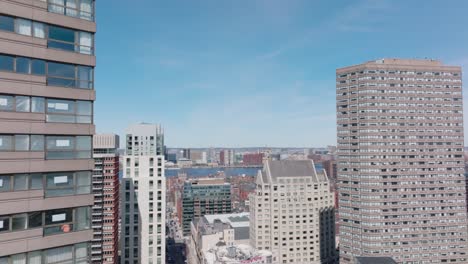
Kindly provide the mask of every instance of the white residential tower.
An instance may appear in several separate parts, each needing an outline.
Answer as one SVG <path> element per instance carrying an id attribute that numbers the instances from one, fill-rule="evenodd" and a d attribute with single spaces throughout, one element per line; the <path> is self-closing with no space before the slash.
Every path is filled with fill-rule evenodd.
<path id="1" fill-rule="evenodd" d="M 165 213 L 166 209 L 164 163 L 164 136 L 160 125 L 143 123 L 131 126 L 127 129 L 126 142 L 126 154 L 123 159 L 123 167 L 124 177 L 121 186 L 121 219 L 122 223 L 121 230 L 121 264 L 160 264 L 165 263 Z"/>

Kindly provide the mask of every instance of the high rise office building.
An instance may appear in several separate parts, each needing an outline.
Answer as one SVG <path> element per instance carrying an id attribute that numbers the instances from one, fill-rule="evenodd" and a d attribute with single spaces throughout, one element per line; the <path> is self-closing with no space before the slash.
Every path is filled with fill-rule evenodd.
<path id="1" fill-rule="evenodd" d="M 166 186 L 164 167 L 164 137 L 162 129 L 159 125 L 142 123 L 128 127 L 126 134 L 126 154 L 123 158 L 123 170 L 124 176 L 122 180 L 120 193 L 121 199 L 121 264 L 132 264 L 136 263 L 147 264 L 158 264 L 165 263 L 165 242 Z"/>
<path id="2" fill-rule="evenodd" d="M 95 163 L 92 179 L 92 188 L 94 196 L 94 204 L 92 210 L 92 225 L 94 236 L 92 243 L 92 263 L 99 264 L 109 264 L 118 263 L 118 236 L 119 202 L 119 156 L 118 152 L 119 144 L 119 136 L 114 134 L 98 134 L 93 136 L 93 156 Z"/>
<path id="3" fill-rule="evenodd" d="M 260 166 L 263 164 L 264 154 L 262 153 L 247 153 L 243 154 L 243 160 L 242 164 L 244 165 L 251 166 Z"/>
<path id="4" fill-rule="evenodd" d="M 334 220 L 334 200 L 325 171 L 317 172 L 312 160 L 288 160 L 276 161 L 266 160 L 263 169 L 257 175 L 256 183 L 257 185 L 256 192 L 250 195 L 250 244 L 259 250 L 267 250 L 273 252 L 273 263 L 321 264 L 330 263 L 336 263 L 337 257 L 335 245 Z"/>
<path id="5" fill-rule="evenodd" d="M 91 176 L 94 165 L 92 157 L 92 136 L 95 130 L 93 122 L 93 102 L 95 98 L 93 71 L 95 65 L 94 46 L 94 34 L 96 30 L 94 19 L 94 0 L 78 0 L 70 5 L 64 1 L 26 0 L 0 0 L 0 263 L 89 263 L 93 232 L 91 228 L 91 208 L 94 199 L 91 190 Z"/>
<path id="6" fill-rule="evenodd" d="M 220 165 L 229 166 L 233 166 L 235 162 L 235 153 L 233 149 L 226 149 L 220 151 Z"/>
<path id="7" fill-rule="evenodd" d="M 321 162 L 324 170 L 327 172 L 327 175 L 330 181 L 332 182 L 336 182 L 337 172 L 336 160 L 332 159 L 328 160 L 325 160 Z M 332 190 L 336 189 L 335 188 L 332 183 Z"/>
<path id="8" fill-rule="evenodd" d="M 190 149 L 186 148 L 188 149 L 183 149 L 182 152 L 182 157 L 185 159 L 191 159 L 191 149 Z"/>
<path id="9" fill-rule="evenodd" d="M 355 256 L 379 257 L 392 256 L 398 263 L 443 263 L 448 262 L 467 263 L 467 228 L 463 156 L 463 119 L 461 67 L 449 66 L 434 60 L 382 59 L 336 70 L 337 104 L 338 169 L 340 230 L 340 257 L 343 263 L 350 263 Z"/>
<path id="10" fill-rule="evenodd" d="M 208 161 L 209 163 L 213 163 L 218 162 L 218 159 L 216 154 L 216 150 L 212 147 L 210 147 L 208 151 Z"/>
<path id="11" fill-rule="evenodd" d="M 192 149 L 190 153 L 190 159 L 191 159 L 193 163 L 198 164 L 206 164 L 207 162 L 207 153 L 204 151 L 198 150 L 194 150 Z"/>
<path id="12" fill-rule="evenodd" d="M 226 150 L 221 150 L 219 153 L 219 165 L 226 165 L 226 157 L 227 155 Z"/>

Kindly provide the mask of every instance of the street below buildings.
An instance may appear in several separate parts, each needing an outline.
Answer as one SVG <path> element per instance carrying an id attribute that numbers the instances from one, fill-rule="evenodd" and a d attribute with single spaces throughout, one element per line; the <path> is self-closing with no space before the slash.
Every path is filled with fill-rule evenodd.
<path id="1" fill-rule="evenodd" d="M 167 219 L 166 224 L 167 243 L 166 244 L 166 264 L 183 264 L 187 263 L 186 258 L 186 246 L 183 239 L 182 230 L 177 217 L 175 213 L 175 207 L 168 206 L 167 210 L 169 218 Z"/>
<path id="2" fill-rule="evenodd" d="M 173 238 L 169 238 L 167 241 L 167 245 L 166 250 L 167 250 L 166 257 L 167 255 L 166 263 L 169 264 L 183 264 L 187 263 L 185 254 L 186 250 L 186 245 L 183 243 L 176 243 Z"/>

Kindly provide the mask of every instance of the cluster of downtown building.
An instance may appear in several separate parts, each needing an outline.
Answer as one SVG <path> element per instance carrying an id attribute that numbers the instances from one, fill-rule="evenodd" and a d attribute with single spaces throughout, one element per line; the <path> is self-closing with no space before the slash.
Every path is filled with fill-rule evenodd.
<path id="1" fill-rule="evenodd" d="M 252 148 L 170 148 L 165 150 L 166 162 L 166 167 L 170 169 L 173 168 L 200 167 L 259 167 L 263 166 L 263 162 L 266 157 L 273 160 L 294 159 L 303 159 L 310 158 L 318 161 L 320 167 L 322 162 L 329 161 L 333 162 L 334 155 L 336 150 L 336 146 L 329 146 L 325 148 L 270 148 L 266 147 Z M 323 166 L 329 166 L 325 164 Z"/>
<path id="2" fill-rule="evenodd" d="M 317 171 L 312 160 L 308 159 L 296 160 L 271 160 L 266 158 L 262 169 L 253 177 L 227 177 L 220 175 L 208 178 L 186 178 L 185 173 L 178 178 L 168 178 L 168 207 L 176 207 L 175 212 L 168 211 L 168 218 L 178 220 L 183 234 L 187 239 L 187 263 L 219 264 L 224 263 L 335 263 L 337 259 L 335 239 L 334 195 L 330 187 L 330 183 L 324 170 Z M 236 188 L 242 182 L 251 180 L 246 178 L 252 178 L 256 186 L 246 198 L 250 208 L 243 212 L 235 211 L 231 205 Z"/>
<path id="3" fill-rule="evenodd" d="M 283 156 L 266 151 L 236 153 L 233 149 L 184 150 L 174 153 L 165 152 L 163 131 L 159 125 L 141 124 L 129 127 L 125 135 L 125 154 L 119 157 L 119 137 L 112 134 L 96 135 L 93 115 L 95 58 L 94 51 L 94 1 L 0 0 L 0 263 L 16 264 L 65 263 L 166 263 L 166 224 L 169 217 L 177 219 L 187 240 L 189 261 L 200 263 L 336 263 L 339 255 L 340 263 L 378 263 L 388 257 L 399 263 L 467 263 L 467 229 L 461 69 L 432 60 L 383 59 L 337 70 L 337 147 L 332 158 L 314 153 Z M 184 167 L 196 164 L 262 166 L 256 175 L 246 180 L 254 187 L 247 190 L 240 188 L 242 180 L 213 178 L 190 179 L 181 177 L 166 185 L 165 169 L 167 165 Z M 235 197 L 247 204 L 243 212 L 236 211 Z M 167 215 L 166 203 L 176 208 Z M 124 177 L 119 181 L 119 170 Z"/>
<path id="4" fill-rule="evenodd" d="M 255 178 L 256 188 L 249 196 L 249 245 L 260 251 L 267 251 L 271 253 L 273 263 L 337 263 L 334 231 L 339 230 L 336 235 L 340 263 L 467 263 L 467 220 L 465 166 L 463 143 L 463 117 L 461 67 L 447 66 L 436 60 L 381 59 L 337 70 L 337 135 L 338 143 L 334 160 L 324 166 L 338 177 L 332 179 L 313 165 L 306 165 L 311 160 L 275 160 L 267 156 L 262 170 Z M 220 230 L 236 230 L 235 218 L 240 216 L 232 216 L 229 222 L 224 215 L 218 215 L 219 220 L 207 228 L 206 223 L 215 216 L 196 217 L 192 223 L 191 238 L 193 251 L 206 253 L 191 254 L 198 257 L 200 263 L 221 263 L 228 251 L 221 248 L 231 240 L 229 232 L 223 232 L 223 243 L 208 250 L 202 246 L 207 235 L 221 234 Z M 339 219 L 335 227 L 335 215 Z"/>
<path id="5" fill-rule="evenodd" d="M 212 167 L 221 166 L 261 166 L 263 161 L 264 153 L 261 149 L 251 150 L 229 149 L 212 148 L 204 149 L 190 149 L 188 148 L 180 149 L 175 148 L 166 150 L 167 168 L 175 167 L 184 168 L 184 167 L 201 166 L 208 166 Z"/>

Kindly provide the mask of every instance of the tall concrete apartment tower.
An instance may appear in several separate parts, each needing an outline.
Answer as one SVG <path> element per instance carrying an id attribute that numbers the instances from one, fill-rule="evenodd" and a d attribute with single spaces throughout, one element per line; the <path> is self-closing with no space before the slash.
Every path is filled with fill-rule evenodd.
<path id="1" fill-rule="evenodd" d="M 165 263 L 165 241 L 166 187 L 164 168 L 164 137 L 162 129 L 159 125 L 142 123 L 128 127 L 126 134 L 126 154 L 123 158 L 123 168 L 124 176 L 121 186 L 121 256 L 122 264 L 160 264 Z"/>
<path id="2" fill-rule="evenodd" d="M 336 70 L 337 104 L 338 169 L 340 230 L 340 257 L 343 263 L 351 263 L 354 256 L 391 256 L 399 263 L 443 263 L 448 262 L 467 263 L 467 227 L 463 156 L 463 120 L 461 67 L 449 66 L 435 60 L 382 59 Z"/>
<path id="3" fill-rule="evenodd" d="M 93 71 L 95 65 L 94 46 L 94 34 L 96 30 L 94 19 L 94 0 L 78 0 L 65 5 L 63 0 L 54 1 L 36 0 L 0 0 L 0 263 L 89 263 L 90 251 L 93 234 L 91 227 L 91 208 L 94 199 L 91 190 L 91 176 L 94 165 L 92 157 L 92 136 L 95 130 L 93 122 L 93 102 L 95 98 Z"/>
<path id="4" fill-rule="evenodd" d="M 94 197 L 94 204 L 92 210 L 92 225 L 94 236 L 92 243 L 91 257 L 92 263 L 99 264 L 111 264 L 118 263 L 118 230 L 119 208 L 119 156 L 118 152 L 119 144 L 119 136 L 114 134 L 98 134 L 93 136 L 93 156 L 95 163 L 92 179 L 92 186 Z"/>
<path id="5" fill-rule="evenodd" d="M 326 175 L 325 171 L 317 172 L 312 160 L 285 160 L 277 161 L 265 160 L 263 171 L 259 171 L 256 181 L 257 187 L 255 193 L 250 195 L 250 244 L 259 250 L 267 250 L 273 252 L 273 263 L 316 264 L 331 264 L 336 263 L 337 257 L 335 243 L 334 196 L 329 187 L 330 184 Z"/>

